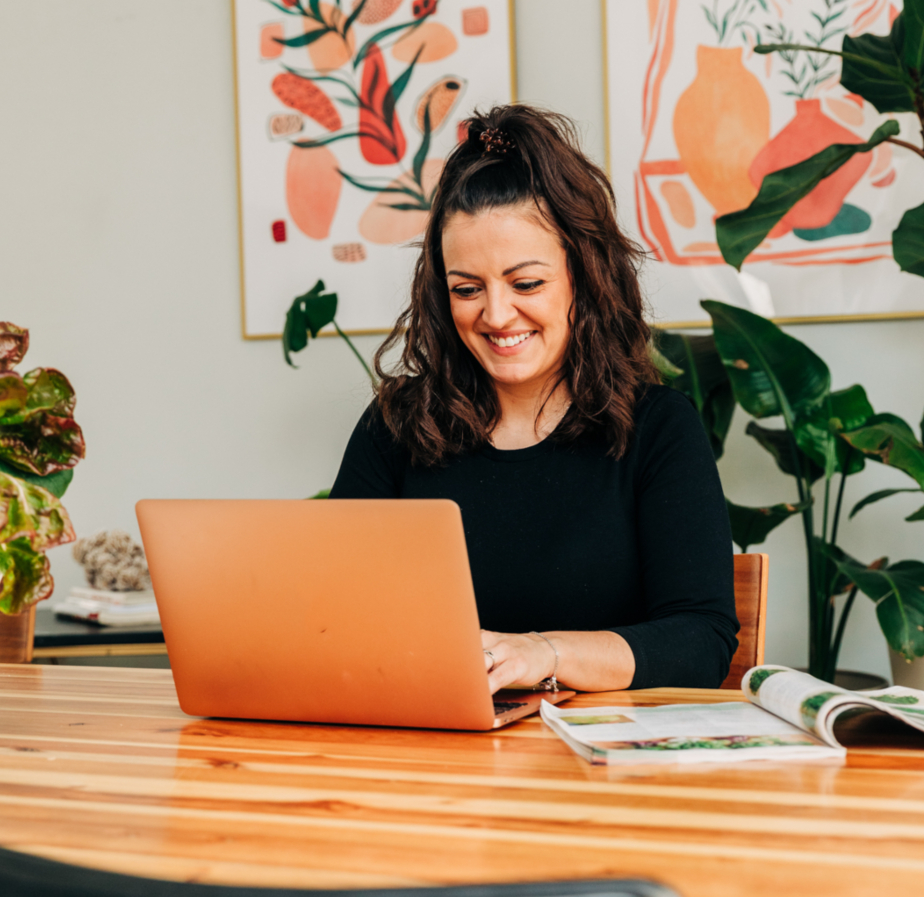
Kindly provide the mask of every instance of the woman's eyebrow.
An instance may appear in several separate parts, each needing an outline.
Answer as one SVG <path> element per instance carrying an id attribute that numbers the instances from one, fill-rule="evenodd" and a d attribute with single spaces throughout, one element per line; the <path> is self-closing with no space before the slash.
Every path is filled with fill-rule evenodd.
<path id="1" fill-rule="evenodd" d="M 538 260 L 529 260 L 517 264 L 511 267 L 506 269 L 502 272 L 502 276 L 506 276 L 515 271 L 522 268 L 533 265 L 540 265 L 549 267 L 549 264 Z M 454 275 L 471 279 L 481 279 L 476 275 L 454 269 L 446 272 L 449 275 Z"/>

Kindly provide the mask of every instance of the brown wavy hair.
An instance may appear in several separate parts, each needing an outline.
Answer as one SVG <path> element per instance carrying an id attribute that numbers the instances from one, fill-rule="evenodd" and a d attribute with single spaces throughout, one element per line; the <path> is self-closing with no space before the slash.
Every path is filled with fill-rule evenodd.
<path id="1" fill-rule="evenodd" d="M 501 414 L 492 380 L 459 337 L 450 312 L 450 298 L 442 252 L 442 231 L 450 216 L 532 203 L 559 236 L 565 251 L 574 294 L 570 337 L 555 387 L 566 384 L 572 404 L 551 438 L 568 443 L 593 430 L 602 433 L 614 458 L 623 455 L 632 432 L 634 406 L 644 384 L 659 382 L 648 353 L 650 335 L 637 273 L 644 252 L 624 235 L 616 223 L 614 194 L 605 173 L 581 152 L 574 123 L 562 115 L 524 105 L 508 105 L 477 113 L 468 121 L 468 136 L 450 153 L 431 201 L 431 212 L 414 273 L 410 303 L 375 356 L 375 368 L 380 378 L 376 402 L 392 435 L 411 452 L 412 463 L 435 466 L 453 455 L 485 445 Z M 399 365 L 391 373 L 384 369 L 385 355 L 404 339 Z"/>

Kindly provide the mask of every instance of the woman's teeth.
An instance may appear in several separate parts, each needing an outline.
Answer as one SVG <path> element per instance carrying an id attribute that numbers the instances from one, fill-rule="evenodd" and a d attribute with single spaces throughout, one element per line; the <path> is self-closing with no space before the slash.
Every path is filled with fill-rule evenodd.
<path id="1" fill-rule="evenodd" d="M 488 334 L 487 337 L 493 344 L 499 347 L 511 347 L 519 344 L 531 336 L 535 331 L 531 331 L 529 332 L 510 337 L 500 338 Z"/>

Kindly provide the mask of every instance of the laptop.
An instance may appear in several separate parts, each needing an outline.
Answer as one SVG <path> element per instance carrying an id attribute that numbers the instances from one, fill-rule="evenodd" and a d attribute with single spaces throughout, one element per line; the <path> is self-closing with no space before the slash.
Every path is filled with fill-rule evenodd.
<path id="1" fill-rule="evenodd" d="M 185 713 L 197 716 L 488 731 L 537 711 L 543 698 L 555 703 L 575 694 L 509 690 L 490 696 L 460 509 L 452 500 L 142 500 L 135 506 L 180 705 Z"/>

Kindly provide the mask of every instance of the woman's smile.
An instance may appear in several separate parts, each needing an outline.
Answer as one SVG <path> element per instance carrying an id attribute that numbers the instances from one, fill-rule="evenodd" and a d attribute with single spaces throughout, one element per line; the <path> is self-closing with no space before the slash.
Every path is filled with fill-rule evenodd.
<path id="1" fill-rule="evenodd" d="M 525 345 L 537 331 L 532 331 L 513 333 L 493 333 L 485 334 L 486 338 L 498 353 L 504 355 L 509 355 L 516 354 L 525 348 Z"/>

